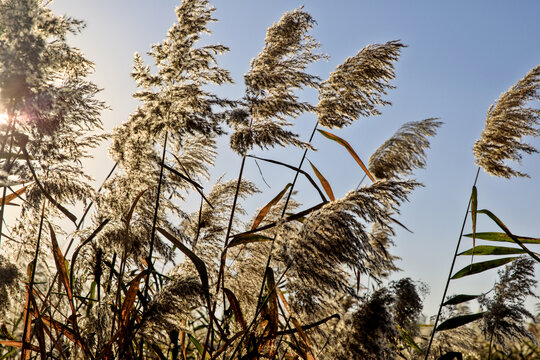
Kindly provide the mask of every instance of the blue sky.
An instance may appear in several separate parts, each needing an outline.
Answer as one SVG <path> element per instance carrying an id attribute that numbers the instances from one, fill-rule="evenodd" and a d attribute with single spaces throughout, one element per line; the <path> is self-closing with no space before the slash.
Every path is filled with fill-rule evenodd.
<path id="1" fill-rule="evenodd" d="M 213 34 L 207 41 L 221 43 L 230 47 L 231 52 L 220 58 L 220 65 L 230 70 L 237 84 L 219 89 L 219 93 L 235 99 L 243 95 L 243 74 L 248 70 L 250 61 L 263 47 L 266 28 L 279 19 L 282 13 L 302 5 L 318 21 L 313 33 L 331 60 L 314 65 L 311 70 L 325 79 L 336 66 L 368 44 L 400 39 L 408 45 L 396 66 L 397 79 L 392 83 L 398 87 L 387 95 L 393 106 L 382 108 L 383 115 L 375 118 L 361 118 L 351 126 L 335 133 L 349 141 L 364 160 L 404 122 L 439 117 L 444 123 L 428 152 L 428 168 L 415 173 L 417 178 L 426 185 L 414 193 L 409 204 L 404 204 L 399 220 L 412 230 L 413 234 L 397 229 L 395 254 L 403 258 L 399 264 L 403 270 L 396 278 L 407 276 L 427 283 L 432 290 L 426 301 L 425 315 L 433 315 L 441 296 L 476 170 L 471 148 L 484 127 L 486 109 L 507 89 L 540 62 L 540 46 L 538 42 L 540 5 L 538 1 L 383 1 L 289 1 L 215 0 L 217 22 L 211 26 Z M 145 53 L 151 44 L 161 41 L 175 19 L 173 10 L 179 1 L 120 0 L 112 1 L 56 0 L 51 7 L 57 12 L 85 20 L 88 27 L 71 41 L 97 64 L 93 79 L 103 90 L 101 96 L 112 109 L 104 114 L 103 119 L 108 130 L 126 120 L 138 103 L 130 97 L 136 88 L 129 75 L 134 51 Z M 526 156 L 519 168 L 528 173 L 532 178 L 507 180 L 494 178 L 482 172 L 478 181 L 479 207 L 489 209 L 499 216 L 515 234 L 540 237 L 538 217 L 540 155 Z M 318 151 L 308 156 L 331 183 L 338 197 L 357 186 L 363 172 L 341 148 L 318 135 L 313 142 Z M 264 164 L 262 170 L 271 190 L 264 185 L 255 164 L 248 164 L 247 177 L 257 182 L 264 192 L 247 207 L 253 210 L 265 204 L 291 180 L 291 176 Z M 496 276 L 493 272 L 453 282 L 448 294 L 488 291 Z M 222 140 L 214 178 L 226 172 L 227 179 L 237 176 L 240 159 L 226 150 L 228 139 Z M 113 164 L 107 159 L 105 145 L 94 161 L 88 163 L 88 171 L 100 182 Z M 286 149 L 263 154 L 295 164 L 300 160 L 300 153 Z M 315 120 L 312 114 L 298 119 L 296 130 L 307 138 Z M 299 199 L 307 206 L 317 201 L 307 184 L 300 184 Z M 498 231 L 489 221 L 480 218 L 479 231 Z M 456 270 L 468 264 L 468 258 L 457 261 Z M 307 91 L 306 98 L 316 102 L 316 93 Z M 540 141 L 531 139 L 538 148 Z"/>

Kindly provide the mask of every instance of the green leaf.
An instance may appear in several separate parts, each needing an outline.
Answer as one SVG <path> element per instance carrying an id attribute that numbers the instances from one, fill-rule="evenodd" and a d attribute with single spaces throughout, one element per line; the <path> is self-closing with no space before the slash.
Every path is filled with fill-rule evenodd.
<path id="1" fill-rule="evenodd" d="M 92 281 L 90 291 L 88 296 L 90 300 L 89 300 L 87 308 L 86 315 L 89 316 L 90 314 L 91 309 L 92 309 L 95 302 L 95 295 L 97 283 L 94 281 Z"/>
<path id="2" fill-rule="evenodd" d="M 269 237 L 257 234 L 241 234 L 236 236 L 235 236 L 232 241 L 228 244 L 227 248 L 229 248 L 240 245 L 245 244 L 257 242 L 272 241 L 273 239 Z"/>
<path id="3" fill-rule="evenodd" d="M 403 341 L 410 347 L 415 350 L 418 354 L 422 355 L 426 354 L 414 340 L 412 336 L 404 329 L 400 326 L 398 324 L 398 328 L 400 331 L 400 336 Z"/>
<path id="4" fill-rule="evenodd" d="M 457 255 L 507 255 L 516 254 L 520 254 L 527 253 L 523 249 L 507 247 L 482 245 L 480 246 L 476 246 L 476 248 L 472 248 L 463 252 L 462 252 Z"/>
<path id="5" fill-rule="evenodd" d="M 499 267 L 516 259 L 518 257 L 510 257 L 508 258 L 504 258 L 487 261 L 482 262 L 474 263 L 465 267 L 459 271 L 454 275 L 453 275 L 451 279 L 456 279 L 464 277 L 470 275 L 486 271 L 487 270 Z"/>
<path id="6" fill-rule="evenodd" d="M 450 305 L 455 305 L 468 301 L 478 298 L 481 295 L 472 295 L 461 294 L 454 296 L 442 304 L 443 306 Z"/>
<path id="7" fill-rule="evenodd" d="M 505 233 L 497 232 L 476 232 L 476 239 L 491 241 L 504 242 L 509 242 L 516 243 L 513 239 Z M 519 241 L 525 244 L 540 244 L 540 238 L 535 238 L 522 236 L 518 236 L 514 235 Z M 466 234 L 462 236 L 473 238 L 473 234 Z"/>
<path id="8" fill-rule="evenodd" d="M 537 256 L 531 251 L 526 247 L 523 244 L 517 237 L 513 235 L 503 222 L 498 218 L 490 211 L 486 209 L 485 209 L 478 211 L 478 212 L 486 215 L 492 219 L 509 237 L 523 249 L 534 259 L 538 262 L 540 262 L 540 258 Z"/>
<path id="9" fill-rule="evenodd" d="M 200 355 L 202 356 L 204 350 L 203 347 L 197 339 L 190 334 L 188 334 L 189 339 L 193 344 L 196 348 Z M 211 359 L 207 351 L 205 358 L 206 359 Z"/>
<path id="10" fill-rule="evenodd" d="M 451 318 L 446 320 L 437 327 L 435 331 L 441 331 L 453 329 L 467 324 L 479 319 L 483 317 L 484 313 L 485 312 L 481 312 L 481 313 L 462 315 Z"/>
<path id="11" fill-rule="evenodd" d="M 308 160 L 311 166 L 317 177 L 321 183 L 326 193 L 331 201 L 335 201 L 335 197 L 333 193 L 332 189 L 329 183 L 326 179 L 312 163 Z"/>
<path id="12" fill-rule="evenodd" d="M 364 171 L 369 178 L 375 183 L 375 179 L 371 174 L 360 158 L 356 153 L 349 143 L 341 138 L 333 134 L 323 130 L 317 129 L 322 135 L 338 143 L 346 148 L 351 155 L 356 161 Z"/>

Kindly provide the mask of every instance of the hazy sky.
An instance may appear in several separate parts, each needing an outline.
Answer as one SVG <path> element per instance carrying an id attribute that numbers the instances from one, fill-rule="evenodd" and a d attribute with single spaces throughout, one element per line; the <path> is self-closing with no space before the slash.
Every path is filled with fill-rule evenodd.
<path id="1" fill-rule="evenodd" d="M 407 276 L 427 283 L 431 289 L 424 312 L 427 316 L 435 313 L 443 290 L 476 170 L 471 147 L 484 127 L 486 111 L 498 96 L 540 62 L 540 46 L 538 41 L 540 2 L 535 0 L 514 2 L 506 1 L 339 1 L 315 0 L 302 2 L 296 1 L 215 0 L 217 22 L 211 26 L 214 35 L 203 40 L 230 46 L 231 52 L 220 58 L 220 65 L 230 70 L 237 84 L 220 89 L 220 93 L 234 99 L 243 96 L 243 74 L 248 70 L 250 61 L 263 47 L 266 28 L 279 19 L 282 13 L 302 5 L 318 22 L 313 34 L 331 60 L 314 65 L 311 70 L 325 79 L 337 65 L 366 45 L 400 39 L 407 45 L 397 65 L 396 89 L 390 92 L 388 98 L 394 105 L 382 109 L 383 115 L 375 118 L 361 118 L 353 125 L 336 133 L 349 141 L 364 160 L 404 122 L 438 117 L 445 123 L 428 151 L 428 169 L 416 172 L 417 178 L 426 185 L 414 193 L 409 204 L 404 205 L 399 220 L 412 230 L 413 234 L 397 229 L 395 253 L 403 258 L 399 265 L 404 270 L 394 278 Z M 145 53 L 151 44 L 161 41 L 175 19 L 173 9 L 180 1 L 120 0 L 57 0 L 51 5 L 54 10 L 86 21 L 88 26 L 83 33 L 71 40 L 96 64 L 95 82 L 104 89 L 101 95 L 112 109 L 102 116 L 108 130 L 125 121 L 137 104 L 130 96 L 136 88 L 129 75 L 134 52 Z M 479 207 L 489 209 L 499 216 L 515 234 L 540 237 L 538 202 L 540 198 L 540 155 L 525 157 L 520 169 L 531 175 L 530 179 L 503 180 L 481 173 L 478 184 Z M 318 135 L 312 144 L 319 150 L 308 156 L 331 183 L 337 196 L 342 196 L 358 184 L 363 172 L 342 148 Z M 249 208 L 253 210 L 269 201 L 293 176 L 271 166 L 260 164 L 269 188 L 263 183 L 255 164 L 250 163 L 247 169 L 247 177 L 257 182 L 264 193 L 253 200 Z M 485 274 L 453 282 L 448 294 L 477 293 L 489 290 L 496 276 L 495 270 Z M 221 150 L 213 178 L 225 173 L 227 178 L 236 177 L 241 159 L 227 151 L 227 138 L 220 142 Z M 111 164 L 104 147 L 96 161 L 89 163 L 89 171 L 101 182 Z M 296 165 L 301 157 L 298 151 L 278 150 L 264 154 Z M 306 139 L 316 120 L 311 115 L 299 118 L 297 130 Z M 314 205 L 316 193 L 300 183 L 298 199 L 306 206 Z M 499 231 L 495 226 L 481 218 L 478 231 Z M 458 260 L 456 271 L 470 262 L 470 257 Z M 306 98 L 316 101 L 315 92 L 306 92 Z M 463 249 L 470 247 L 471 240 L 464 239 Z M 534 139 L 533 143 L 539 148 L 540 142 Z"/>

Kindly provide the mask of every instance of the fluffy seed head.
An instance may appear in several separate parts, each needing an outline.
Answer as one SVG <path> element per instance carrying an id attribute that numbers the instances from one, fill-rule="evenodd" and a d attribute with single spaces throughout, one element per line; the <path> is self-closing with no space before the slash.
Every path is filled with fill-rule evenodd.
<path id="1" fill-rule="evenodd" d="M 393 63 L 398 59 L 401 49 L 406 46 L 398 41 L 391 41 L 384 44 L 367 45 L 354 56 L 347 58 L 345 62 L 337 67 L 327 80 L 322 83 L 319 90 L 319 102 L 316 108 L 320 125 L 331 128 L 341 128 L 350 124 L 360 116 L 381 115 L 376 105 L 390 105 L 389 101 L 382 98 L 386 94 L 387 90 L 393 88 L 389 83 L 395 76 Z"/>
<path id="2" fill-rule="evenodd" d="M 527 103 L 534 100 L 540 100 L 540 65 L 538 65 L 508 90 L 500 96 L 496 103 L 489 108 L 487 115 L 486 124 L 480 139 L 475 142 L 473 149 L 477 165 L 481 167 L 489 174 L 500 177 L 509 178 L 513 176 L 528 177 L 528 175 L 514 169 L 503 163 L 507 160 L 520 162 L 523 153 L 529 154 L 539 152 L 535 147 L 522 141 L 523 136 L 539 136 L 540 132 L 538 128 L 540 117 L 540 109 L 527 107 Z"/>
<path id="3" fill-rule="evenodd" d="M 420 121 L 406 123 L 390 138 L 386 141 L 373 153 L 369 159 L 369 170 L 377 179 L 390 179 L 410 175 L 415 168 L 424 168 L 426 164 L 426 158 L 425 149 L 429 148 L 430 144 L 428 137 L 436 135 L 436 130 L 442 123 L 434 118 L 431 118 Z"/>

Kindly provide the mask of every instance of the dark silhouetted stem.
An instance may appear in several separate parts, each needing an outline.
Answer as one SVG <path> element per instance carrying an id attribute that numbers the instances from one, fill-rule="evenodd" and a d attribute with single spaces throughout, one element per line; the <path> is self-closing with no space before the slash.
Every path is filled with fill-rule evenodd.
<path id="1" fill-rule="evenodd" d="M 143 307 L 146 309 L 146 303 L 147 305 L 149 287 L 150 275 L 152 271 L 153 267 L 152 259 L 155 239 L 156 234 L 156 227 L 158 214 L 160 195 L 161 191 L 161 187 L 164 171 L 164 164 L 167 145 L 168 136 L 168 132 L 166 132 L 164 142 L 160 170 L 160 174 L 158 184 L 154 214 L 151 233 L 151 238 L 148 259 L 147 258 L 148 266 L 148 271 L 145 284 L 144 293 L 143 299 L 144 299 Z"/>
<path id="2" fill-rule="evenodd" d="M 458 239 L 455 252 L 453 258 L 450 269 L 446 284 L 441 301 L 436 318 L 431 334 L 430 340 L 427 348 L 424 360 L 427 360 L 435 333 L 446 296 L 453 270 L 456 260 L 460 245 L 469 211 L 471 204 L 472 199 L 470 196 L 469 200 L 465 214 Z M 480 168 L 478 168 L 474 181 L 473 186 L 477 186 L 476 185 L 480 170 Z"/>

